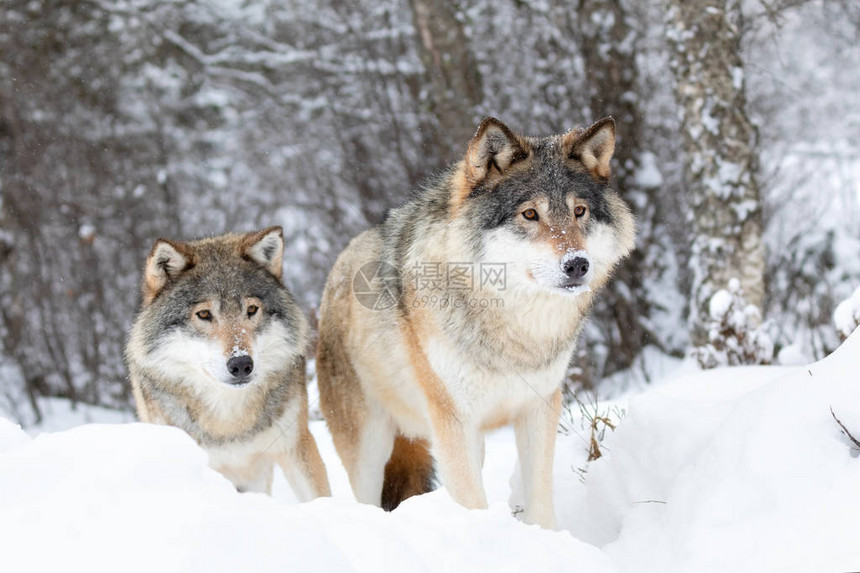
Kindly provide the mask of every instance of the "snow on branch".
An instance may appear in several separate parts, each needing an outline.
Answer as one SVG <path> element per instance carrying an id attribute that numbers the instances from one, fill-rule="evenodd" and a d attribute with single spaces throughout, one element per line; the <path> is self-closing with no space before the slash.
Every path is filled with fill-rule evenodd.
<path id="1" fill-rule="evenodd" d="M 860 287 L 858 287 L 850 297 L 838 304 L 834 312 L 834 323 L 841 337 L 845 340 L 860 324 Z"/>

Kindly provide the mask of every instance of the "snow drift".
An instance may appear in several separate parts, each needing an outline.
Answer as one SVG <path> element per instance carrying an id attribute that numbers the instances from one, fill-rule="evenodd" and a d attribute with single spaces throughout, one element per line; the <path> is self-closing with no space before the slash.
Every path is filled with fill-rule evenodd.
<path id="1" fill-rule="evenodd" d="M 860 452 L 840 428 L 833 414 L 860 439 L 860 332 L 855 332 L 832 356 L 805 368 L 750 367 L 716 370 L 679 378 L 634 398 L 618 431 L 606 439 L 607 455 L 590 466 L 584 491 L 572 494 L 563 522 L 577 537 L 602 547 L 622 571 L 654 572 L 860 571 L 860 546 L 857 542 L 857 521 L 860 514 Z"/>
<path id="2" fill-rule="evenodd" d="M 43 434 L 32 440 L 16 427 L 6 422 L 0 428 L 0 485 L 5 493 L 0 504 L 0 571 L 162 571 L 167 572 L 306 571 L 369 572 L 392 571 L 568 571 L 572 562 L 596 573 L 613 571 L 608 557 L 565 533 L 547 531 L 515 521 L 504 503 L 497 503 L 487 511 L 466 511 L 441 492 L 409 500 L 394 514 L 344 498 L 321 499 L 307 504 L 286 503 L 260 494 L 239 494 L 221 475 L 208 468 L 205 453 L 179 429 L 140 424 L 83 426 L 55 434 Z"/>
<path id="3" fill-rule="evenodd" d="M 488 511 L 468 511 L 454 504 L 443 491 L 409 500 L 392 514 L 354 502 L 335 486 L 336 497 L 299 505 L 276 495 L 237 494 L 226 480 L 207 467 L 205 455 L 181 430 L 137 424 L 89 425 L 31 438 L 12 423 L 0 420 L 0 570 L 179 571 L 546 571 L 629 572 L 860 571 L 860 549 L 856 537 L 860 500 L 860 452 L 835 418 L 855 437 L 860 437 L 860 333 L 855 332 L 833 356 L 805 368 L 749 367 L 700 372 L 662 383 L 631 399 L 621 426 L 604 441 L 604 457 L 588 465 L 583 482 L 575 469 L 586 466 L 584 446 L 575 434 L 559 440 L 555 471 L 557 511 L 562 532 L 549 532 L 517 522 L 504 502 L 494 502 Z M 488 448 L 487 486 L 493 500 L 504 489 L 516 456 L 511 432 L 496 434 Z M 329 444 L 320 443 L 331 474 L 339 465 Z M 341 475 L 332 482 L 345 491 Z M 501 452 L 504 464 L 490 458 Z"/>

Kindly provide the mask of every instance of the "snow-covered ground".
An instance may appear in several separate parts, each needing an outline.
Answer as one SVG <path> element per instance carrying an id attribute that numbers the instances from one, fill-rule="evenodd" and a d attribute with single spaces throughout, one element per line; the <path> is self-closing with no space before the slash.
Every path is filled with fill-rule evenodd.
<path id="1" fill-rule="evenodd" d="M 508 429 L 489 435 L 484 476 L 491 505 L 488 511 L 468 511 L 454 504 L 443 490 L 409 500 L 391 514 L 355 502 L 323 423 L 311 423 L 327 464 L 335 497 L 298 505 L 280 475 L 272 497 L 236 493 L 227 481 L 207 467 L 205 454 L 178 429 L 129 423 L 126 415 L 100 410 L 64 411 L 58 402 L 41 433 L 33 437 L 10 422 L 0 420 L 0 571 L 375 571 L 494 571 L 675 572 L 860 571 L 860 545 L 857 541 L 860 506 L 860 451 L 838 424 L 860 439 L 860 330 L 829 358 L 805 367 L 747 367 L 690 373 L 651 383 L 646 390 L 614 404 L 627 411 L 616 432 L 607 431 L 601 459 L 587 463 L 588 431 L 578 425 L 559 439 L 555 467 L 556 506 L 561 532 L 550 532 L 518 522 L 510 513 L 518 499 L 513 438 Z"/>

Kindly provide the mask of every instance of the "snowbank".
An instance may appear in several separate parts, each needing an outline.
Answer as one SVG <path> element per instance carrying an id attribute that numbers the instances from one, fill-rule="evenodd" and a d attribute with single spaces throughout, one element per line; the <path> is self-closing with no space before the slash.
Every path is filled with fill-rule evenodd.
<path id="1" fill-rule="evenodd" d="M 830 410 L 860 439 L 860 331 L 829 357 L 806 368 L 755 367 L 723 369 L 683 377 L 633 399 L 622 425 L 604 444 L 609 453 L 589 467 L 585 486 L 576 492 L 576 483 L 558 484 L 569 504 L 561 522 L 577 537 L 602 547 L 621 571 L 654 572 L 860 571 L 860 545 L 857 541 L 857 522 L 860 511 L 860 452 L 840 430 Z M 556 467 L 557 481 L 565 480 L 565 471 Z"/>
<path id="2" fill-rule="evenodd" d="M 30 439 L 12 424 L 0 424 L 0 446 L 7 450 L 0 458 L 0 540 L 0 571 L 174 571 L 178 572 L 293 571 L 569 571 L 572 562 L 593 573 L 615 571 L 605 555 L 565 533 L 545 531 L 513 520 L 506 504 L 497 502 L 487 511 L 468 511 L 454 504 L 443 491 L 407 501 L 393 514 L 343 498 L 325 499 L 299 505 L 256 494 L 237 494 L 226 480 L 207 467 L 205 454 L 180 430 L 140 424 L 90 425 Z"/>
<path id="3" fill-rule="evenodd" d="M 860 571 L 860 546 L 856 538 L 860 501 L 860 453 L 836 422 L 830 408 L 852 435 L 860 439 L 860 332 L 855 332 L 833 356 L 811 366 L 732 368 L 693 373 L 656 385 L 629 400 L 622 424 L 604 442 L 602 459 L 586 463 L 587 434 L 574 432 L 559 439 L 555 467 L 557 512 L 562 532 L 547 532 L 514 520 L 506 502 L 516 452 L 512 432 L 504 430 L 489 437 L 484 475 L 491 506 L 488 511 L 468 511 L 454 504 L 444 491 L 408 500 L 393 514 L 354 502 L 323 425 L 312 425 L 328 467 L 335 497 L 298 505 L 278 478 L 274 497 L 236 493 L 225 479 L 207 467 L 204 453 L 180 430 L 139 424 L 89 425 L 31 438 L 13 424 L 0 419 L 0 571 L 258 571 L 561 571 L 658 573 Z"/>

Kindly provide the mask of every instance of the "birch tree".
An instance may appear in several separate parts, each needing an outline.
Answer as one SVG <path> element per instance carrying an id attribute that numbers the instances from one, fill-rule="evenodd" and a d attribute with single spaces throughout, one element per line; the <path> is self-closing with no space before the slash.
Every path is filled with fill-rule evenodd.
<path id="1" fill-rule="evenodd" d="M 761 308 L 764 296 L 765 267 L 760 192 L 756 179 L 757 157 L 754 128 L 746 112 L 745 80 L 740 48 L 743 15 L 740 0 L 666 0 L 666 34 L 670 51 L 670 62 L 675 81 L 675 95 L 682 123 L 681 134 L 682 146 L 685 153 L 684 174 L 689 210 L 689 224 L 692 244 L 689 263 L 691 278 L 690 326 L 693 341 L 697 346 L 706 342 L 706 325 L 709 319 L 708 303 L 715 292 L 727 288 L 731 278 L 737 278 L 746 302 Z"/>

